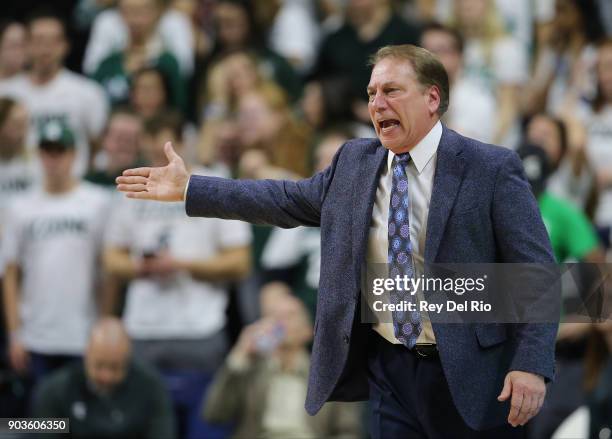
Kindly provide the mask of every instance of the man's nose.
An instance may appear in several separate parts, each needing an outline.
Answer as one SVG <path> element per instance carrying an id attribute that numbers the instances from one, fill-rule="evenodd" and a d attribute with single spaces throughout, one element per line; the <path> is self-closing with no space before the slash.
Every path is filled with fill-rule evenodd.
<path id="1" fill-rule="evenodd" d="M 386 106 L 386 100 L 382 94 L 378 93 L 373 96 L 372 103 L 373 108 L 376 110 L 384 109 Z"/>

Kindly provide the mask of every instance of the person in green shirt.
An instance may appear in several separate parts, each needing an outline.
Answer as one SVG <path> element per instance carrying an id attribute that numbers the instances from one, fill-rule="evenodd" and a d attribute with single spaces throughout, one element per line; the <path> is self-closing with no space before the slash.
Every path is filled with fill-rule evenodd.
<path id="1" fill-rule="evenodd" d="M 121 322 L 115 318 L 107 317 L 100 320 L 92 330 L 83 363 L 75 363 L 58 370 L 44 379 L 36 391 L 33 407 L 33 416 L 41 417 L 68 418 L 71 438 L 132 438 L 171 439 L 176 437 L 174 418 L 169 398 L 159 377 L 151 370 L 131 360 L 131 342 Z M 60 433 L 57 437 L 66 437 Z"/>
<path id="2" fill-rule="evenodd" d="M 158 70 L 164 77 L 170 93 L 169 100 L 175 107 L 181 110 L 186 110 L 186 102 L 187 98 L 184 83 L 187 78 L 182 78 L 177 60 L 166 48 L 156 32 L 156 27 L 163 11 L 163 2 L 159 0 L 120 0 L 118 4 L 119 9 L 128 29 L 129 39 L 127 46 L 123 50 L 113 53 L 102 61 L 92 76 L 105 89 L 112 105 L 126 104 L 129 98 L 132 79 L 136 73 L 143 69 L 152 67 Z"/>
<path id="3" fill-rule="evenodd" d="M 603 254 L 598 237 L 593 226 L 585 214 L 570 202 L 560 198 L 546 191 L 546 182 L 551 172 L 550 161 L 545 150 L 539 146 L 527 144 L 523 146 L 517 151 L 522 160 L 527 178 L 537 199 L 543 220 L 548 232 L 556 259 L 560 263 L 568 261 L 591 262 L 603 262 Z"/>

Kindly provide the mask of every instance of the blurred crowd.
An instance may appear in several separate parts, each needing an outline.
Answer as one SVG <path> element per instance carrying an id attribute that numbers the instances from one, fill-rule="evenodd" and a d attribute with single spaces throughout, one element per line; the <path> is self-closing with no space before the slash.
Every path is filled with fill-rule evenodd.
<path id="1" fill-rule="evenodd" d="M 3 323 L 0 344 L 0 416 L 69 416 L 74 437 L 368 437 L 366 404 L 330 403 L 313 419 L 303 409 L 319 276 L 320 234 L 317 228 L 282 229 L 217 219 L 187 218 L 182 204 L 127 200 L 114 191 L 114 180 L 126 167 L 166 165 L 163 143 L 170 140 L 194 173 L 231 178 L 305 178 L 330 166 L 337 148 L 352 137 L 374 137 L 367 109 L 368 58 L 382 45 L 410 43 L 422 46 L 439 56 L 448 73 L 451 86 L 450 106 L 442 121 L 461 134 L 516 150 L 522 158 L 559 262 L 605 263 L 612 259 L 612 1 L 600 0 L 86 0 L 2 2 L 0 30 L 0 267 Z M 530 438 L 547 438 L 581 406 L 589 411 L 583 435 L 612 436 L 612 324 L 583 322 L 565 314 L 559 332 L 556 382 L 551 385 L 541 414 L 529 424 Z"/>

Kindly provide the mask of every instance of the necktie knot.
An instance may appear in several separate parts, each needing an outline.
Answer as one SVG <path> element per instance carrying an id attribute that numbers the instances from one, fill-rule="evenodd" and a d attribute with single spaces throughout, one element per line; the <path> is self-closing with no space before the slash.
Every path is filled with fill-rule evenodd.
<path id="1" fill-rule="evenodd" d="M 409 162 L 410 158 L 410 153 L 406 152 L 408 153 L 395 154 L 394 159 L 393 158 L 394 163 L 399 163 L 405 165 Z"/>

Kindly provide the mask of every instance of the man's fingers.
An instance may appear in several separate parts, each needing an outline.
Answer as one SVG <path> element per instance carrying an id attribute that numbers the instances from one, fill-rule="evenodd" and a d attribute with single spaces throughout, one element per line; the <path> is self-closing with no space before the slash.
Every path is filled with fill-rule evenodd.
<path id="1" fill-rule="evenodd" d="M 140 168 L 125 169 L 122 174 L 124 176 L 136 176 L 149 177 L 151 171 L 151 167 L 142 167 Z M 120 178 L 122 177 L 117 177 Z"/>
<path id="2" fill-rule="evenodd" d="M 536 414 L 539 412 L 543 405 L 545 398 L 545 393 L 539 397 L 538 402 L 536 409 Z"/>
<path id="3" fill-rule="evenodd" d="M 142 176 L 120 176 L 116 178 L 116 183 L 121 184 L 146 184 L 147 182 L 147 178 Z"/>
<path id="4" fill-rule="evenodd" d="M 523 425 L 529 420 L 532 415 L 534 406 L 537 402 L 535 398 L 531 395 L 525 394 L 523 400 L 522 404 L 517 421 L 517 425 Z"/>
<path id="5" fill-rule="evenodd" d="M 141 192 L 132 192 L 126 191 L 126 197 L 129 198 L 133 199 L 150 200 L 154 200 L 156 199 L 154 195 L 150 192 L 143 191 Z"/>
<path id="6" fill-rule="evenodd" d="M 510 412 L 508 418 L 508 422 L 514 426 L 516 426 L 519 415 L 521 411 L 524 397 L 522 390 L 518 389 L 515 385 L 512 392 L 511 407 Z"/>
<path id="7" fill-rule="evenodd" d="M 511 396 L 512 390 L 512 382 L 507 376 L 504 381 L 504 386 L 499 396 L 498 397 L 498 401 L 505 401 Z"/>
<path id="8" fill-rule="evenodd" d="M 146 185 L 142 184 L 121 184 L 117 186 L 117 190 L 128 193 L 133 192 L 146 192 L 147 190 Z"/>

